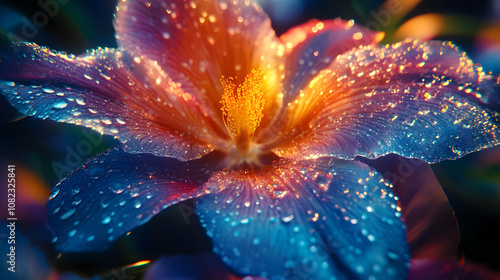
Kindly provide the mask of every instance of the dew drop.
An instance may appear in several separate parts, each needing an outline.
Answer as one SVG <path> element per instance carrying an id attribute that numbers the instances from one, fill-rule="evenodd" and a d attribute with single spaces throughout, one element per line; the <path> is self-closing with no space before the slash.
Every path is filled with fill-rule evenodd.
<path id="1" fill-rule="evenodd" d="M 67 211 L 67 212 L 60 216 L 60 219 L 63 220 L 67 219 L 75 213 L 76 209 L 74 208 L 71 209 Z"/>
<path id="2" fill-rule="evenodd" d="M 76 236 L 75 235 L 77 231 L 76 229 L 73 230 L 68 233 L 69 238 L 70 237 Z"/>
<path id="3" fill-rule="evenodd" d="M 228 8 L 228 4 L 226 2 L 222 1 L 218 3 L 220 4 L 219 5 L 222 10 L 226 10 Z"/>
<path id="4" fill-rule="evenodd" d="M 54 188 L 50 197 L 49 198 L 49 199 L 53 199 L 54 198 L 59 194 L 60 190 L 59 188 Z"/>
<path id="5" fill-rule="evenodd" d="M 387 257 L 393 260 L 398 260 L 399 258 L 399 257 L 396 253 L 392 252 L 388 251 L 390 252 L 387 252 Z"/>
<path id="6" fill-rule="evenodd" d="M 287 223 L 293 220 L 294 216 L 293 214 L 289 216 L 285 216 L 281 218 L 282 222 Z"/>
<path id="7" fill-rule="evenodd" d="M 82 198 L 80 197 L 75 197 L 72 203 L 74 206 L 75 204 L 75 206 L 80 204 L 82 200 Z"/>
<path id="8" fill-rule="evenodd" d="M 101 119 L 101 122 L 106 125 L 108 125 L 112 124 L 112 122 L 109 118 L 105 117 Z"/>
<path id="9" fill-rule="evenodd" d="M 126 187 L 126 186 L 119 183 L 117 183 L 113 184 L 110 188 L 115 194 L 119 194 L 123 192 Z"/>
<path id="10" fill-rule="evenodd" d="M 142 204 L 141 203 L 140 201 L 136 201 L 134 205 L 134 207 L 138 209 L 139 208 L 140 208 Z"/>
<path id="11" fill-rule="evenodd" d="M 135 198 L 135 197 L 139 196 L 140 192 L 141 191 L 137 188 L 133 188 L 130 192 L 130 196 Z"/>
<path id="12" fill-rule="evenodd" d="M 58 109 L 63 109 L 67 107 L 68 103 L 64 100 L 56 100 L 53 105 L 53 108 Z"/>
<path id="13" fill-rule="evenodd" d="M 284 192 L 280 190 L 277 190 L 273 191 L 273 194 L 276 196 L 281 196 L 283 193 Z"/>
<path id="14" fill-rule="evenodd" d="M 85 99 L 82 97 L 77 97 L 76 100 L 77 104 L 80 105 L 86 105 Z"/>
<path id="15" fill-rule="evenodd" d="M 111 219 L 111 218 L 112 217 L 108 216 L 104 218 L 101 223 L 103 224 L 107 224 L 110 223 Z"/>
<path id="16" fill-rule="evenodd" d="M 94 240 L 96 238 L 94 237 L 96 236 L 92 235 L 86 238 L 87 243 L 88 242 L 90 242 Z"/>

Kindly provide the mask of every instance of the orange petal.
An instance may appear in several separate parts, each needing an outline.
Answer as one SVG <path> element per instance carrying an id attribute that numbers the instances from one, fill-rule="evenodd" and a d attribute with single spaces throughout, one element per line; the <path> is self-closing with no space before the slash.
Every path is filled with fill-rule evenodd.
<path id="1" fill-rule="evenodd" d="M 241 80 L 250 73 L 251 69 L 259 67 L 264 71 L 266 108 L 273 108 L 276 104 L 276 96 L 279 91 L 280 79 L 278 64 L 284 49 L 271 27 L 270 19 L 262 10 L 256 1 L 220 1 L 216 0 L 198 1 L 184 1 L 178 0 L 164 1 L 130 0 L 119 2 L 115 23 L 119 45 L 129 52 L 157 61 L 160 68 L 164 71 L 187 92 L 194 95 L 213 118 L 222 121 L 219 101 L 223 92 L 220 82 L 221 77 L 237 77 Z"/>

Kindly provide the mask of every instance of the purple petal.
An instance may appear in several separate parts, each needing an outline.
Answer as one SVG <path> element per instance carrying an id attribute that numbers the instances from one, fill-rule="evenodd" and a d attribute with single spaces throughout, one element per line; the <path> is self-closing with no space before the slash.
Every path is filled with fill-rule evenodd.
<path id="1" fill-rule="evenodd" d="M 64 179 L 55 187 L 48 203 L 49 218 L 49 224 L 56 234 L 57 238 L 56 248 L 60 251 L 100 251 L 105 249 L 114 241 L 127 232 L 145 223 L 162 210 L 171 205 L 190 198 L 196 197 L 199 186 L 207 180 L 214 168 L 218 167 L 220 160 L 217 155 L 212 155 L 196 161 L 186 162 L 181 162 L 175 159 L 158 157 L 148 154 L 130 154 L 122 151 L 114 150 L 98 156 L 75 171 L 68 177 Z"/>
<path id="2" fill-rule="evenodd" d="M 214 244 L 214 252 L 220 255 L 225 263 L 244 275 L 258 275 L 271 279 L 291 278 L 308 279 L 368 279 L 370 275 L 379 279 L 404 279 L 408 273 L 409 251 L 403 223 L 398 217 L 397 205 L 388 183 L 373 169 L 359 162 L 325 158 L 298 163 L 289 161 L 282 161 L 269 168 L 259 170 L 222 172 L 211 178 L 205 185 L 212 193 L 199 198 L 196 211 Z"/>
<path id="3" fill-rule="evenodd" d="M 457 248 L 460 234 L 454 213 L 441 186 L 435 177 L 429 165 L 419 160 L 408 159 L 395 155 L 390 155 L 374 160 L 362 160 L 374 168 L 393 184 L 393 190 L 399 199 L 403 220 L 407 228 L 407 239 L 410 246 L 412 259 L 426 259 L 430 260 L 455 259 L 457 254 Z"/>
<path id="4" fill-rule="evenodd" d="M 198 158 L 212 150 L 216 142 L 212 136 L 221 128 L 209 118 L 196 100 L 184 92 L 162 71 L 152 61 L 138 60 L 113 49 L 100 49 L 77 57 L 60 53 L 56 53 L 32 43 L 18 43 L 9 51 L 0 53 L 1 66 L 0 71 L 0 90 L 13 106 L 25 114 L 36 117 L 86 126 L 102 133 L 113 135 L 120 139 L 127 151 L 136 153 L 147 152 L 162 156 L 171 156 L 184 160 Z"/>
<path id="5" fill-rule="evenodd" d="M 361 47 L 339 56 L 328 69 L 323 70 L 301 93 L 296 102 L 290 103 L 280 140 L 275 143 L 277 154 L 287 157 L 317 157 L 323 155 L 333 155 L 345 158 L 352 158 L 359 155 L 371 158 L 394 153 L 410 158 L 421 159 L 431 163 L 446 159 L 455 159 L 468 153 L 499 144 L 500 138 L 498 127 L 500 116 L 496 110 L 500 107 L 498 102 L 498 79 L 486 74 L 453 45 L 436 41 L 425 43 L 408 40 L 394 45 Z"/>
<path id="6" fill-rule="evenodd" d="M 243 79 L 254 68 L 260 68 L 266 76 L 265 89 L 266 107 L 270 108 L 276 105 L 279 90 L 281 70 L 278 69 L 279 59 L 277 53 L 283 54 L 283 47 L 271 27 L 271 22 L 255 0 L 236 1 L 218 0 L 192 1 L 172 0 L 167 1 L 129 0 L 119 2 L 115 22 L 118 43 L 126 51 L 158 62 L 158 66 L 163 70 L 186 91 L 194 95 L 206 109 L 214 113 L 222 124 L 220 109 L 220 101 L 223 91 L 220 80 L 222 76 Z"/>

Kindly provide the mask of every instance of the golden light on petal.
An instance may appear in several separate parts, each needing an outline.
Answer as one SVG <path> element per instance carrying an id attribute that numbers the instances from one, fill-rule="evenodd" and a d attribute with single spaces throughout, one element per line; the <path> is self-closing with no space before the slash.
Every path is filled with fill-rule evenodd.
<path id="1" fill-rule="evenodd" d="M 221 99 L 223 120 L 227 130 L 235 143 L 239 151 L 245 153 L 248 151 L 249 145 L 252 138 L 263 117 L 263 111 L 265 103 L 264 98 L 263 86 L 264 75 L 262 70 L 258 69 L 252 69 L 250 74 L 245 77 L 244 82 L 237 86 L 234 82 L 238 77 L 221 78 L 221 82 L 223 89 L 223 94 Z"/>

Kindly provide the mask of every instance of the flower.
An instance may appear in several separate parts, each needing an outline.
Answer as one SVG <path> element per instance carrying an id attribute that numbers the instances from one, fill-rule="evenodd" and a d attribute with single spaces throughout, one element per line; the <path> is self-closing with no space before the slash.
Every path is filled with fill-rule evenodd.
<path id="1" fill-rule="evenodd" d="M 15 43 L 10 51 L 1 53 L 0 89 L 9 101 L 24 114 L 85 126 L 120 139 L 123 148 L 109 151 L 84 164 L 55 187 L 48 203 L 51 227 L 57 235 L 56 248 L 62 252 L 103 250 L 121 236 L 148 221 L 163 209 L 186 199 L 197 198 L 196 211 L 213 242 L 214 250 L 229 267 L 244 275 L 258 275 L 271 279 L 302 277 L 317 279 L 336 279 L 366 278 L 401 279 L 407 277 L 410 251 L 400 206 L 388 180 L 375 169 L 355 158 L 359 156 L 372 159 L 393 153 L 431 163 L 460 156 L 499 144 L 498 76 L 486 73 L 451 43 L 408 40 L 391 45 L 379 46 L 380 34 L 341 20 L 311 21 L 290 30 L 279 38 L 275 36 L 268 19 L 255 1 L 179 1 L 135 1 L 119 2 L 115 22 L 119 49 L 96 49 L 80 56 L 58 53 L 32 43 Z"/>

